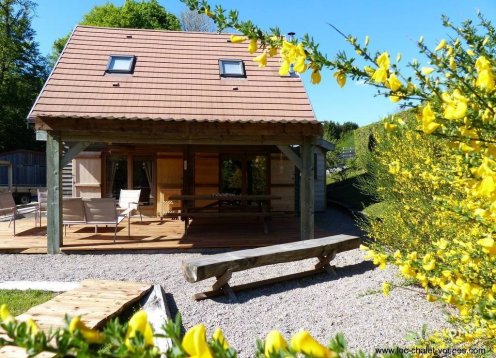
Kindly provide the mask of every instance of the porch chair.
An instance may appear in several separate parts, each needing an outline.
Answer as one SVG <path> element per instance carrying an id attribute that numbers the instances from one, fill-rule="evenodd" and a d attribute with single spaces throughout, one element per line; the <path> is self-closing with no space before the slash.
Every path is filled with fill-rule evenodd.
<path id="1" fill-rule="evenodd" d="M 120 215 L 129 216 L 129 221 L 131 215 L 134 210 L 138 211 L 140 215 L 140 220 L 142 223 L 142 215 L 139 206 L 139 201 L 141 193 L 141 189 L 135 190 L 127 190 L 121 189 L 118 204 L 117 211 L 118 209 Z"/>
<path id="2" fill-rule="evenodd" d="M 47 209 L 48 193 L 47 189 L 42 189 L 41 191 L 38 187 L 37 192 L 37 194 L 38 202 L 35 213 L 35 228 L 39 219 L 39 225 L 41 228 L 41 218 L 43 213 L 47 214 Z"/>
<path id="3" fill-rule="evenodd" d="M 95 225 L 95 233 L 97 233 L 97 225 L 115 225 L 114 234 L 114 244 L 116 239 L 116 233 L 118 224 L 128 216 L 128 238 L 130 235 L 129 212 L 125 214 L 121 213 L 118 213 L 116 203 L 113 198 L 94 198 L 83 201 L 86 219 L 86 224 Z"/>
<path id="4" fill-rule="evenodd" d="M 64 235 L 66 235 L 67 226 L 72 225 L 85 225 L 86 223 L 85 211 L 84 209 L 83 200 L 80 198 L 63 198 L 62 212 L 64 229 Z"/>
<path id="5" fill-rule="evenodd" d="M 13 229 L 14 237 L 16 234 L 16 223 L 17 207 L 14 200 L 13 196 L 11 192 L 5 192 L 0 194 L 0 216 L 8 217 L 10 216 L 9 224 L 9 228 L 13 221 Z"/>

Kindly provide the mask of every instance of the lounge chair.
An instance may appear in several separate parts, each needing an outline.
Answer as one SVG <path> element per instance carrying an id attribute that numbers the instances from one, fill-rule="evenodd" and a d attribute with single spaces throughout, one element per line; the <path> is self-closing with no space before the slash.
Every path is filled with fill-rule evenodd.
<path id="1" fill-rule="evenodd" d="M 13 221 L 13 229 L 14 237 L 16 234 L 16 223 L 15 223 L 17 212 L 17 207 L 14 200 L 13 196 L 11 192 L 3 192 L 5 193 L 0 193 L 0 216 L 9 217 L 10 215 L 9 228 L 10 226 Z"/>
<path id="2" fill-rule="evenodd" d="M 83 201 L 81 198 L 63 198 L 63 223 L 66 235 L 66 229 L 68 225 L 86 225 L 86 219 Z"/>
<path id="3" fill-rule="evenodd" d="M 141 190 L 121 190 L 120 193 L 117 210 L 118 210 L 120 215 L 125 215 L 130 217 L 135 210 L 139 212 L 141 223 L 142 221 L 142 216 L 141 212 L 139 208 L 139 201 L 141 193 Z"/>
<path id="4" fill-rule="evenodd" d="M 118 213 L 116 203 L 113 198 L 95 198 L 83 201 L 86 220 L 86 224 L 95 225 L 95 234 L 97 231 L 97 225 L 115 225 L 114 236 L 114 243 L 115 243 L 117 227 L 119 223 L 127 217 L 128 217 L 128 236 L 130 236 L 129 213 Z"/>
<path id="5" fill-rule="evenodd" d="M 48 192 L 45 188 L 44 190 L 37 189 L 37 194 L 38 202 L 35 213 L 35 226 L 37 225 L 38 219 L 39 221 L 39 225 L 41 228 L 41 217 L 44 212 L 46 216 L 47 210 L 47 206 Z"/>

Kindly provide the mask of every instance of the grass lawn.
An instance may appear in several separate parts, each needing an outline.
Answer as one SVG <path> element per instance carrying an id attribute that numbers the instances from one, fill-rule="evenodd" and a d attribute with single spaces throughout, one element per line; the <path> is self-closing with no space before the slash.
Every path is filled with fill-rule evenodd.
<path id="1" fill-rule="evenodd" d="M 29 309 L 29 308 L 47 301 L 57 295 L 57 293 L 47 291 L 35 290 L 0 290 L 0 305 L 5 303 L 13 316 L 16 316 L 24 312 Z"/>

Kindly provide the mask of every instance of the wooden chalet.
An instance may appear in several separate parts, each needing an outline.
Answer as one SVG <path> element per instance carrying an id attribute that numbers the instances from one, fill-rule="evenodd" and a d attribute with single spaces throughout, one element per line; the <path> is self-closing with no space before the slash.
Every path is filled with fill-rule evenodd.
<path id="1" fill-rule="evenodd" d="M 321 140 L 322 126 L 316 119 L 301 79 L 297 75 L 279 76 L 279 58 L 270 58 L 265 68 L 259 68 L 243 44 L 230 43 L 229 35 L 223 34 L 104 28 L 79 26 L 73 32 L 54 69 L 33 107 L 28 118 L 40 134 L 46 133 L 49 201 L 48 206 L 48 253 L 57 253 L 62 243 L 61 207 L 63 192 L 62 172 L 65 165 L 72 164 L 73 187 L 63 191 L 77 197 L 118 197 L 120 189 L 141 189 L 142 212 L 151 216 L 159 216 L 182 209 L 168 198 L 175 195 L 208 195 L 218 193 L 236 195 L 272 195 L 280 199 L 270 201 L 271 211 L 299 213 L 301 239 L 314 238 L 314 211 L 325 208 L 325 151 L 331 149 L 328 143 Z M 194 207 L 208 206 L 213 200 L 195 200 Z"/>

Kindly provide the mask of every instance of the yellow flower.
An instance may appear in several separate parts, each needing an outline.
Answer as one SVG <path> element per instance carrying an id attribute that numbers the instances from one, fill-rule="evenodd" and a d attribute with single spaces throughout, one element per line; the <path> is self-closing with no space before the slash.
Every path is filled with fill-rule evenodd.
<path id="1" fill-rule="evenodd" d="M 430 294 L 427 294 L 426 296 L 426 300 L 429 302 L 433 302 L 437 301 L 437 297 Z"/>
<path id="2" fill-rule="evenodd" d="M 259 67 L 265 67 L 267 64 L 267 53 L 268 52 L 264 51 L 258 56 L 257 56 L 254 58 L 253 59 L 254 62 L 258 62 L 259 63 Z"/>
<path id="3" fill-rule="evenodd" d="M 384 122 L 384 126 L 386 131 L 392 131 L 396 129 L 398 127 L 396 126 L 398 125 L 387 122 Z"/>
<path id="4" fill-rule="evenodd" d="M 376 60 L 376 64 L 380 67 L 384 68 L 385 70 L 389 69 L 390 65 L 390 61 L 388 52 L 383 52 L 381 55 L 380 54 Z"/>
<path id="5" fill-rule="evenodd" d="M 460 143 L 459 148 L 461 150 L 466 153 L 471 152 L 475 151 L 474 150 L 474 148 L 470 146 L 465 143 Z"/>
<path id="6" fill-rule="evenodd" d="M 434 51 L 438 51 L 444 48 L 445 48 L 446 44 L 446 40 L 444 39 L 442 39 L 436 47 Z"/>
<path id="7" fill-rule="evenodd" d="M 390 95 L 389 98 L 391 102 L 396 103 L 400 101 L 403 97 L 404 96 L 396 95 Z"/>
<path id="8" fill-rule="evenodd" d="M 366 66 L 365 65 L 364 70 L 369 76 L 372 76 L 373 75 L 375 71 L 372 67 L 368 66 Z"/>
<path id="9" fill-rule="evenodd" d="M 477 241 L 478 244 L 485 248 L 490 248 L 494 247 L 496 242 L 495 241 L 492 237 L 488 237 L 484 239 L 482 239 Z"/>
<path id="10" fill-rule="evenodd" d="M 219 328 L 217 328 L 214 333 L 212 337 L 212 338 L 220 343 L 224 349 L 228 349 L 229 347 L 229 345 L 223 334 L 221 329 Z"/>
<path id="11" fill-rule="evenodd" d="M 314 84 L 319 84 L 321 81 L 321 75 L 319 70 L 313 70 L 313 71 L 311 75 L 311 83 Z"/>
<path id="12" fill-rule="evenodd" d="M 213 358 L 212 354 L 206 340 L 206 330 L 204 324 L 198 324 L 187 331 L 182 341 L 182 345 L 187 354 L 192 358 Z"/>
<path id="13" fill-rule="evenodd" d="M 232 35 L 231 34 L 230 39 L 231 43 L 241 43 L 247 40 L 247 38 L 246 36 Z"/>
<path id="14" fill-rule="evenodd" d="M 476 190 L 479 195 L 484 196 L 491 196 L 495 190 L 496 188 L 496 184 L 494 178 L 491 176 L 487 176 L 481 181 Z"/>
<path id="15" fill-rule="evenodd" d="M 343 71 L 339 71 L 335 73 L 334 74 L 333 76 L 335 77 L 338 84 L 342 89 L 346 83 L 346 75 Z"/>
<path id="16" fill-rule="evenodd" d="M 371 78 L 371 79 L 377 83 L 384 83 L 387 81 L 388 75 L 388 70 L 384 67 L 380 66 L 377 70 L 376 69 Z"/>
<path id="17" fill-rule="evenodd" d="M 301 353 L 317 358 L 328 358 L 332 357 L 331 352 L 328 348 L 322 345 L 318 342 L 306 331 L 302 331 L 294 335 L 291 341 L 291 348 L 297 352 Z"/>
<path id="18" fill-rule="evenodd" d="M 279 69 L 279 75 L 281 76 L 285 76 L 289 74 L 290 66 L 290 65 L 289 61 L 285 60 L 284 60 L 281 65 Z"/>
<path id="19" fill-rule="evenodd" d="M 256 39 L 252 39 L 249 44 L 248 46 L 248 50 L 250 54 L 252 54 L 256 52 L 258 48 L 257 40 Z"/>
<path id="20" fill-rule="evenodd" d="M 370 248 L 362 244 L 360 244 L 359 249 L 362 251 L 368 251 L 369 249 Z"/>
<path id="21" fill-rule="evenodd" d="M 286 349 L 287 347 L 287 342 L 279 331 L 273 330 L 267 334 L 265 341 L 265 348 L 264 352 L 266 357 L 269 357 L 272 352 L 277 352 L 282 349 Z"/>
<path id="22" fill-rule="evenodd" d="M 271 47 L 269 50 L 269 57 L 273 57 L 277 55 L 278 51 L 278 48 L 276 47 Z"/>
<path id="23" fill-rule="evenodd" d="M 475 54 L 475 52 L 473 50 L 469 49 L 465 52 L 470 56 L 474 56 Z"/>
<path id="24" fill-rule="evenodd" d="M 294 67 L 295 72 L 300 73 L 301 73 L 305 72 L 307 68 L 306 63 L 306 58 L 302 56 L 298 56 L 300 57 L 297 57 Z"/>
<path id="25" fill-rule="evenodd" d="M 400 88 L 401 88 L 402 84 L 401 82 L 396 75 L 396 74 L 392 73 L 387 81 L 386 86 L 395 92 Z"/>
<path id="26" fill-rule="evenodd" d="M 491 69 L 484 69 L 478 73 L 478 76 L 476 82 L 476 86 L 482 89 L 489 90 L 487 91 L 492 91 L 495 87 L 495 78 L 493 73 Z"/>
<path id="27" fill-rule="evenodd" d="M 432 256 L 431 254 L 426 254 L 423 259 L 423 263 L 422 267 L 427 271 L 431 271 L 435 268 L 436 264 L 435 260 Z"/>
<path id="28" fill-rule="evenodd" d="M 39 332 L 39 328 L 35 321 L 33 319 L 29 318 L 26 322 L 28 332 L 33 336 L 35 335 Z"/>
<path id="29" fill-rule="evenodd" d="M 368 47 L 369 41 L 370 40 L 368 34 L 365 38 L 365 43 L 364 41 L 366 47 L 367 45 Z"/>
<path id="30" fill-rule="evenodd" d="M 79 316 L 78 316 L 71 319 L 69 326 L 69 332 L 74 333 L 75 331 L 79 331 L 83 337 L 88 343 L 93 344 L 97 344 L 102 343 L 104 339 L 104 335 L 100 332 L 96 330 L 92 329 L 88 327 L 81 321 Z"/>
<path id="31" fill-rule="evenodd" d="M 458 89 L 455 89 L 451 95 L 445 92 L 441 96 L 444 103 L 444 118 L 452 120 L 462 119 L 466 114 L 468 107 L 467 103 L 469 99 L 462 95 Z"/>
<path id="32" fill-rule="evenodd" d="M 6 304 L 2 304 L 0 307 L 0 322 L 7 323 L 12 322 L 14 321 L 14 317 L 13 317 L 8 309 Z"/>
<path id="33" fill-rule="evenodd" d="M 484 56 L 480 56 L 476 61 L 475 63 L 475 67 L 478 73 L 479 72 L 483 70 L 487 70 L 492 68 L 490 61 Z"/>
<path id="34" fill-rule="evenodd" d="M 149 323 L 146 311 L 140 310 L 133 315 L 129 321 L 125 339 L 126 345 L 128 348 L 132 349 L 132 344 L 131 340 L 135 337 L 137 332 L 140 332 L 144 336 L 145 346 L 152 346 L 154 343 L 153 335 L 153 331 Z"/>
<path id="35" fill-rule="evenodd" d="M 392 287 L 390 283 L 388 282 L 384 282 L 382 285 L 382 290 L 383 294 L 385 297 L 389 296 Z"/>
<path id="36" fill-rule="evenodd" d="M 441 126 L 440 124 L 435 122 L 430 122 L 432 123 L 423 124 L 422 127 L 422 132 L 426 133 L 424 134 L 429 134 L 433 133 Z"/>
<path id="37" fill-rule="evenodd" d="M 421 73 L 425 76 L 431 74 L 433 71 L 434 73 L 434 68 L 428 67 L 424 67 L 421 69 Z"/>
<path id="38" fill-rule="evenodd" d="M 206 7 L 204 13 L 205 11 L 205 15 L 211 18 L 215 17 L 213 16 L 215 15 L 211 12 L 210 8 Z"/>
<path id="39" fill-rule="evenodd" d="M 457 67 L 455 59 L 452 56 L 449 60 L 449 66 L 451 70 L 455 71 Z"/>

